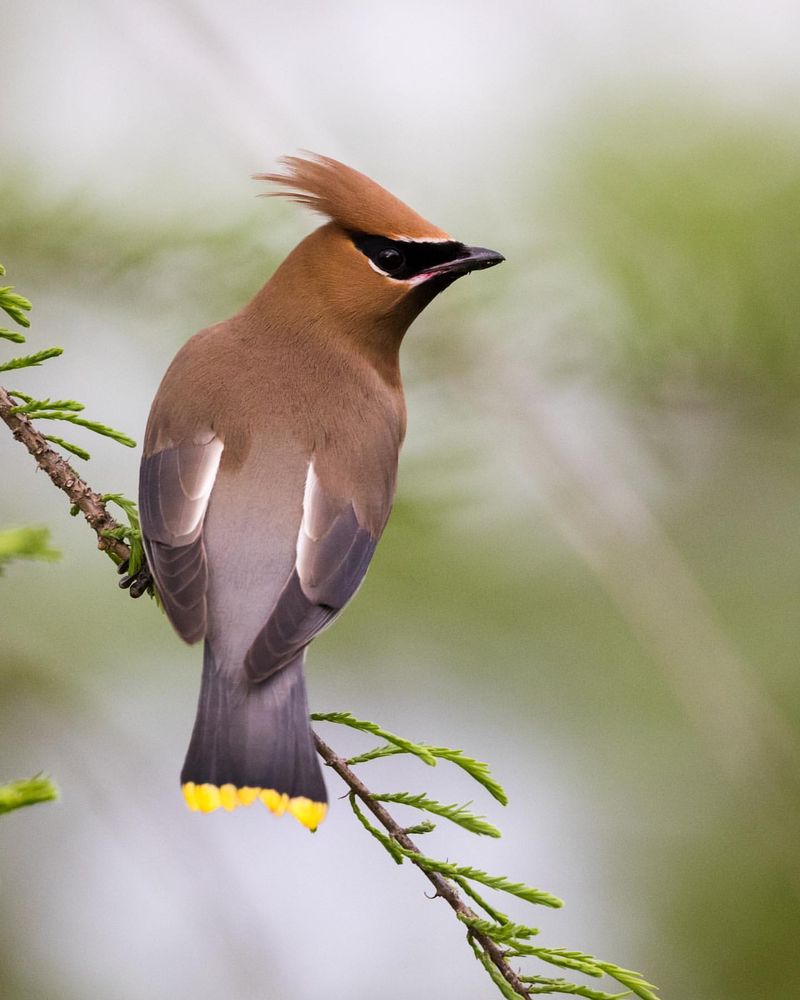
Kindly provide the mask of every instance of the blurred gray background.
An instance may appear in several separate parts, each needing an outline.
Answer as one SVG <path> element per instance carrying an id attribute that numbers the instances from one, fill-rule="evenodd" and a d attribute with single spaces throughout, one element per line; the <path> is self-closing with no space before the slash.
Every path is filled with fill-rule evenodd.
<path id="1" fill-rule="evenodd" d="M 348 709 L 414 738 L 458 746 L 490 762 L 512 798 L 505 811 L 458 773 L 395 760 L 367 765 L 363 775 L 382 789 L 432 790 L 447 801 L 470 798 L 504 829 L 503 840 L 485 842 L 439 827 L 430 851 L 528 881 L 567 900 L 560 913 L 510 911 L 542 926 L 542 944 L 580 948 L 643 971 L 673 1000 L 800 996 L 800 678 L 798 674 L 800 363 L 800 8 L 795 2 L 613 2 L 306 3 L 0 2 L 3 29 L 0 206 L 0 257 L 17 289 L 34 300 L 30 348 L 63 345 L 65 356 L 3 383 L 39 395 L 78 397 L 89 415 L 141 437 L 149 405 L 166 363 L 189 334 L 236 311 L 315 222 L 302 208 L 260 199 L 250 176 L 300 148 L 326 153 L 364 170 L 460 239 L 501 249 L 508 263 L 455 285 L 412 326 L 403 351 L 410 420 L 397 506 L 366 583 L 343 619 L 312 648 L 309 673 L 314 710 Z M 6 816 L 0 823 L 0 991 L 7 1000 L 185 998 L 485 998 L 494 994 L 446 906 L 424 899 L 425 883 L 408 865 L 398 869 L 356 825 L 332 775 L 333 810 L 316 837 L 259 809 L 201 817 L 184 809 L 176 782 L 193 719 L 200 652 L 182 647 L 154 606 L 117 592 L 112 567 L 11 435 L 1 434 L 0 524 L 49 523 L 64 559 L 52 565 L 14 563 L 1 580 L 0 777 L 6 780 L 47 769 L 62 787 L 63 801 Z M 57 426 L 94 453 L 85 475 L 100 490 L 135 494 L 137 455 L 115 444 Z M 373 743 L 326 726 L 325 737 L 344 750 Z"/>

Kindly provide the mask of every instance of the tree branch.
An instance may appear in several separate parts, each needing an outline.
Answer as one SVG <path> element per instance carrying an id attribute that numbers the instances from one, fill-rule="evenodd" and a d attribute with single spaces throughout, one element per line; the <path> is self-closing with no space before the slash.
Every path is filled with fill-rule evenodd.
<path id="1" fill-rule="evenodd" d="M 15 439 L 24 445 L 37 462 L 38 467 L 44 471 L 55 485 L 67 495 L 73 505 L 79 509 L 98 538 L 98 548 L 111 554 L 121 562 L 130 557 L 130 548 L 122 541 L 105 534 L 122 527 L 111 515 L 100 495 L 96 492 L 77 474 L 63 457 L 51 447 L 45 437 L 24 414 L 12 412 L 17 405 L 7 391 L 0 385 L 0 417 L 10 429 Z"/>
<path id="2" fill-rule="evenodd" d="M 411 854 L 410 859 L 423 873 L 434 886 L 437 896 L 443 898 L 462 920 L 469 922 L 479 920 L 479 916 L 467 904 L 450 880 L 425 866 L 423 854 L 405 831 L 373 795 L 349 766 L 314 732 L 314 740 L 317 751 L 322 758 L 339 776 L 358 797 L 387 831 L 392 839 Z M 530 992 L 519 976 L 506 961 L 506 951 L 487 935 L 471 927 L 469 934 L 479 944 L 514 992 L 526 1000 L 530 997 Z M 420 860 L 414 859 L 413 854 L 419 855 Z"/>

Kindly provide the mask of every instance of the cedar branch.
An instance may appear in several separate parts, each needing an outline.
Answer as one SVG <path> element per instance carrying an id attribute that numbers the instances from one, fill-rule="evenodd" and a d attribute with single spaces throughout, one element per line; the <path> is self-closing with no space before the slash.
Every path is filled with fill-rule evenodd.
<path id="1" fill-rule="evenodd" d="M 63 491 L 74 505 L 79 509 L 98 538 L 98 548 L 109 553 L 121 562 L 130 557 L 130 549 L 123 541 L 106 536 L 107 532 L 120 528 L 119 524 L 111 515 L 101 497 L 77 474 L 63 457 L 50 446 L 47 439 L 24 414 L 12 412 L 18 405 L 4 388 L 0 385 L 0 417 L 10 429 L 15 439 L 23 444 L 36 461 L 39 468 L 47 474 L 56 487 Z"/>
<path id="2" fill-rule="evenodd" d="M 437 896 L 443 898 L 459 917 L 467 921 L 479 920 L 478 916 L 467 904 L 452 882 L 444 876 L 425 867 L 422 853 L 406 832 L 374 796 L 345 761 L 341 758 L 314 732 L 314 740 L 317 751 L 327 765 L 331 767 L 358 797 L 397 843 L 407 851 L 420 855 L 419 862 L 411 855 L 410 860 L 418 867 L 433 885 Z M 473 928 L 468 933 L 481 947 L 514 992 L 526 1000 L 531 996 L 529 990 L 507 961 L 505 950 L 487 935 Z"/>

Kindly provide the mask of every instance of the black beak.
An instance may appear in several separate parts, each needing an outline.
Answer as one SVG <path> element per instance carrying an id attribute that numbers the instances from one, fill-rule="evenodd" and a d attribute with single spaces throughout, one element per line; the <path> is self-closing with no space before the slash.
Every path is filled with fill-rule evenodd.
<path id="1" fill-rule="evenodd" d="M 476 270 L 492 267 L 504 261 L 505 257 L 496 251 L 479 247 L 463 247 L 463 253 L 454 259 L 425 269 L 425 276 L 446 275 L 455 278 Z"/>

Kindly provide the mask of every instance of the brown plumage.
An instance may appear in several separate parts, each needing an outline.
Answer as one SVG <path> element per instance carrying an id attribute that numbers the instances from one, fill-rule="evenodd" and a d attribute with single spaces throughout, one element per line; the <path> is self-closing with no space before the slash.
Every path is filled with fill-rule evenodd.
<path id="1" fill-rule="evenodd" d="M 286 169 L 285 173 L 255 174 L 255 178 L 284 186 L 290 190 L 273 192 L 270 196 L 283 196 L 310 207 L 334 222 L 342 229 L 402 239 L 450 240 L 448 234 L 423 218 L 403 202 L 365 175 L 331 158 L 311 154 L 313 158 L 286 157 L 279 160 Z"/>
<path id="2" fill-rule="evenodd" d="M 308 723 L 303 663 L 308 642 L 337 616 L 359 586 L 387 520 L 394 497 L 398 455 L 405 431 L 405 408 L 399 370 L 398 349 L 408 325 L 434 296 L 460 275 L 501 261 L 501 255 L 455 242 L 367 177 L 332 159 L 288 159 L 289 175 L 263 175 L 292 188 L 292 195 L 331 219 L 300 243 L 251 302 L 235 316 L 194 336 L 177 354 L 159 388 L 148 420 L 140 479 L 141 524 L 150 567 L 172 625 L 187 642 L 205 639 L 204 670 L 197 719 L 181 780 L 189 806 L 204 811 L 262 800 L 274 812 L 289 811 L 312 829 L 323 819 L 327 798 Z"/>

